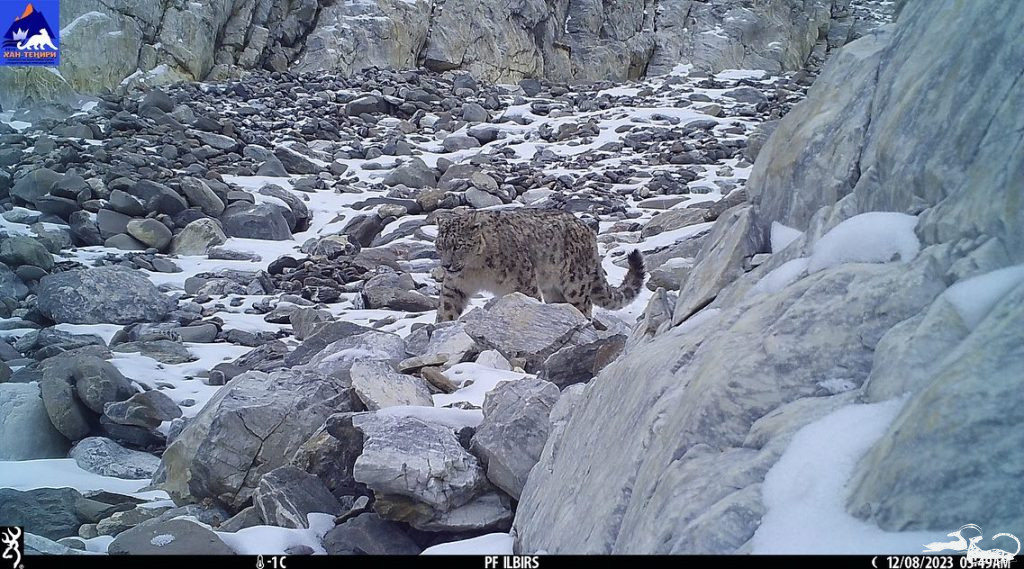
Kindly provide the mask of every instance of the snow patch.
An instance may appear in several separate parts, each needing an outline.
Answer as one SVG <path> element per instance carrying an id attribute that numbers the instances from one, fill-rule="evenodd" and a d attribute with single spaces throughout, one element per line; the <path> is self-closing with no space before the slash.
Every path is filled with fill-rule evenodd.
<path id="1" fill-rule="evenodd" d="M 171 543 L 175 540 L 175 536 L 171 534 L 161 534 L 153 537 L 150 541 L 151 544 L 158 547 L 162 547 Z"/>
<path id="2" fill-rule="evenodd" d="M 233 533 L 223 532 L 215 532 L 222 541 L 239 555 L 284 555 L 287 549 L 304 545 L 310 547 L 316 554 L 327 554 L 322 544 L 322 539 L 334 526 L 335 515 L 320 513 L 310 513 L 307 517 L 309 528 L 301 528 L 297 529 L 263 525 L 245 528 Z"/>
<path id="3" fill-rule="evenodd" d="M 783 289 L 790 284 L 796 281 L 806 271 L 809 262 L 809 258 L 798 258 L 787 262 L 774 269 L 766 274 L 752 287 L 747 295 L 749 297 L 758 294 L 773 294 Z"/>
<path id="4" fill-rule="evenodd" d="M 857 519 L 847 513 L 845 503 L 849 492 L 848 483 L 858 462 L 885 433 L 905 403 L 905 399 L 896 399 L 880 403 L 848 405 L 804 427 L 797 432 L 778 461 L 767 473 L 762 488 L 762 495 L 767 511 L 751 541 L 753 554 L 850 554 L 921 553 L 925 543 L 944 540 L 943 532 L 887 532 L 870 523 Z"/>
<path id="5" fill-rule="evenodd" d="M 972 330 L 983 320 L 999 301 L 1024 281 L 1024 265 L 1016 265 L 975 276 L 958 282 L 948 288 L 942 296 L 953 305 L 967 326 Z"/>
<path id="6" fill-rule="evenodd" d="M 492 533 L 468 539 L 439 544 L 425 549 L 420 555 L 513 555 L 514 538 L 509 533 Z"/>
<path id="7" fill-rule="evenodd" d="M 128 480 L 94 474 L 79 467 L 74 458 L 65 459 L 44 459 L 21 461 L 0 461 L 0 488 L 9 488 L 24 491 L 42 488 L 73 488 L 83 493 L 100 490 L 148 499 L 166 499 L 170 497 L 163 491 L 140 491 L 150 484 L 150 480 Z"/>
<path id="8" fill-rule="evenodd" d="M 804 234 L 798 230 L 773 221 L 771 227 L 770 232 L 771 252 L 775 253 L 779 252 L 786 248 L 789 244 Z"/>
<path id="9" fill-rule="evenodd" d="M 814 244 L 807 268 L 810 273 L 816 272 L 845 263 L 885 263 L 896 259 L 905 262 L 914 258 L 920 250 L 920 243 L 914 231 L 918 217 L 894 212 L 869 212 L 852 217 L 840 223 L 824 235 Z"/>

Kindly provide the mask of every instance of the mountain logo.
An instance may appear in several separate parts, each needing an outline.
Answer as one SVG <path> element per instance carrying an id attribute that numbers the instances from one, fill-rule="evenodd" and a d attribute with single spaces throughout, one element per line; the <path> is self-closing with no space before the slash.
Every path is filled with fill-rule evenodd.
<path id="1" fill-rule="evenodd" d="M 31 4 L 22 0 L 0 0 L 0 30 L 7 29 L 2 38 L 2 52 L 0 52 L 0 66 L 58 66 L 60 61 L 59 10 L 59 0 L 32 0 Z"/>

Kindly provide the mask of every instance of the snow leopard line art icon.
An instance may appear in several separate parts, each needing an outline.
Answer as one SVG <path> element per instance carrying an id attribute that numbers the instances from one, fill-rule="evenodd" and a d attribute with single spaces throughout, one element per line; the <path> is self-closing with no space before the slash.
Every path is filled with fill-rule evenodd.
<path id="1" fill-rule="evenodd" d="M 1000 533 L 993 536 L 992 541 L 1005 537 L 1013 540 L 1016 544 L 1016 549 L 1013 553 L 999 548 L 987 549 L 980 548 L 978 544 L 984 537 L 982 529 L 975 524 L 965 524 L 956 531 L 946 534 L 957 539 L 946 542 L 935 542 L 926 544 L 923 553 L 934 553 L 946 551 L 965 552 L 968 559 L 973 560 L 989 559 L 996 560 L 1011 560 L 1021 551 L 1021 544 L 1017 537 L 1008 533 Z M 977 532 L 977 536 L 965 537 L 964 534 L 968 529 Z"/>
<path id="2" fill-rule="evenodd" d="M 25 50 L 41 50 L 47 48 L 55 51 L 57 48 L 52 41 L 47 30 L 43 29 L 40 32 L 30 38 L 23 43 L 18 43 L 18 49 Z"/>

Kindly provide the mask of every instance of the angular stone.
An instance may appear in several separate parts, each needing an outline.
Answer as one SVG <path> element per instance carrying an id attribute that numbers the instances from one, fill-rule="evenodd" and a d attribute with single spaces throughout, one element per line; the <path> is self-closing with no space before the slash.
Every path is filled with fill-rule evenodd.
<path id="1" fill-rule="evenodd" d="M 608 330 L 600 331 L 586 327 L 577 337 L 573 338 L 571 342 L 548 357 L 537 372 L 540 378 L 553 383 L 560 388 L 577 383 L 589 381 L 602 369 L 621 354 L 626 342 L 626 336 Z"/>
<path id="2" fill-rule="evenodd" d="M 484 348 L 497 350 L 508 358 L 526 358 L 528 372 L 535 369 L 553 353 L 564 346 L 574 332 L 588 323 L 588 319 L 569 304 L 545 304 L 518 292 L 491 300 L 484 308 L 476 308 L 459 319 L 465 323 L 465 332 Z"/>
<path id="3" fill-rule="evenodd" d="M 221 198 L 202 179 L 191 177 L 185 177 L 180 180 L 181 187 L 191 205 L 198 207 L 203 213 L 212 217 L 217 217 L 221 215 L 225 209 L 225 205 Z"/>
<path id="4" fill-rule="evenodd" d="M 291 366 L 307 363 L 327 346 L 339 340 L 372 331 L 372 329 L 345 321 L 336 321 L 323 324 L 301 344 L 285 357 L 285 364 Z"/>
<path id="5" fill-rule="evenodd" d="M 151 479 L 160 464 L 160 459 L 152 454 L 128 449 L 119 445 L 112 440 L 100 437 L 88 437 L 80 441 L 70 450 L 69 457 L 75 459 L 77 465 L 84 470 L 99 475 L 132 480 Z"/>
<path id="6" fill-rule="evenodd" d="M 287 147 L 279 146 L 274 150 L 274 155 L 282 164 L 288 173 L 304 175 L 315 174 L 321 171 L 321 167 L 305 156 Z"/>
<path id="7" fill-rule="evenodd" d="M 347 377 L 353 364 L 359 361 L 373 361 L 388 362 L 396 364 L 405 352 L 405 343 L 400 337 L 394 334 L 375 331 L 371 331 L 340 339 L 328 345 L 309 360 L 307 367 L 320 373 L 338 377 Z"/>
<path id="8" fill-rule="evenodd" d="M 335 515 L 340 514 L 342 510 L 341 505 L 319 478 L 293 466 L 282 466 L 269 472 L 262 477 L 253 495 L 253 502 L 261 518 L 269 525 L 292 528 L 309 528 L 307 516 L 311 513 L 327 513 Z"/>
<path id="9" fill-rule="evenodd" d="M 24 265 L 36 266 L 48 271 L 53 268 L 53 257 L 46 247 L 31 237 L 14 236 L 4 238 L 0 245 L 0 262 L 12 267 L 18 267 Z"/>
<path id="10" fill-rule="evenodd" d="M 151 429 L 155 428 L 165 421 L 169 421 L 182 416 L 181 410 L 173 400 L 161 391 L 155 390 L 149 390 L 140 393 L 136 393 L 126 400 L 105 405 L 103 414 L 116 423 L 124 425 L 132 425 Z"/>
<path id="11" fill-rule="evenodd" d="M 74 385 L 60 377 L 44 377 L 39 384 L 43 402 L 50 420 L 54 428 L 70 441 L 76 441 L 86 437 L 90 432 L 94 418 L 88 409 L 76 398 Z"/>
<path id="12" fill-rule="evenodd" d="M 171 244 L 171 253 L 179 255 L 203 255 L 212 247 L 225 243 L 227 238 L 219 223 L 215 220 L 206 218 L 193 221 L 186 225 L 179 234 L 174 237 Z"/>
<path id="13" fill-rule="evenodd" d="M 124 377 L 116 367 L 104 360 L 96 357 L 83 356 L 74 359 L 70 368 L 65 371 L 53 370 L 45 375 L 52 377 L 57 374 L 64 375 L 68 370 L 74 383 L 78 397 L 87 407 L 97 414 L 102 413 L 106 404 L 126 400 L 136 392 L 130 381 Z"/>
<path id="14" fill-rule="evenodd" d="M 386 407 L 401 405 L 433 406 L 433 402 L 430 392 L 424 381 L 416 377 L 395 372 L 390 364 L 373 361 L 358 361 L 351 366 L 350 374 L 353 388 L 368 410 L 373 411 Z"/>
<path id="15" fill-rule="evenodd" d="M 328 555 L 418 555 L 422 550 L 406 533 L 402 525 L 383 519 L 375 513 L 365 513 L 346 521 L 329 531 L 323 538 L 323 544 Z"/>
<path id="16" fill-rule="evenodd" d="M 291 461 L 293 465 L 318 477 L 335 496 L 358 496 L 370 494 L 365 486 L 354 479 L 353 470 L 356 459 L 362 454 L 364 435 L 352 426 L 352 418 L 356 413 L 339 413 L 329 417 L 324 424 L 305 442 L 299 447 Z"/>
<path id="17" fill-rule="evenodd" d="M 172 233 L 164 224 L 154 219 L 132 220 L 127 225 L 127 233 L 147 246 L 162 250 L 166 248 L 170 243 L 172 238 Z"/>
<path id="18" fill-rule="evenodd" d="M 0 460 L 24 460 L 65 457 L 69 446 L 69 441 L 55 429 L 47 414 L 38 385 L 15 383 L 0 383 L 0 414 L 4 419 L 0 424 Z"/>
<path id="19" fill-rule="evenodd" d="M 268 240 L 289 240 L 292 235 L 280 206 L 265 203 L 256 205 L 243 202 L 235 202 L 226 208 L 221 220 L 225 234 L 231 237 L 237 237 Z"/>
<path id="20" fill-rule="evenodd" d="M 56 539 L 78 535 L 78 529 L 82 522 L 75 513 L 75 503 L 83 498 L 79 491 L 69 488 L 43 488 L 26 491 L 3 488 L 0 491 L 0 519 L 6 524 L 23 527 L 25 531 L 51 539 Z"/>
<path id="21" fill-rule="evenodd" d="M 518 501 L 531 469 L 539 459 L 546 443 L 550 426 L 549 415 L 560 394 L 557 386 L 547 381 L 532 379 L 504 382 L 487 394 L 483 407 L 484 419 L 471 440 L 471 450 L 486 464 L 488 480 Z"/>
<path id="22" fill-rule="evenodd" d="M 420 158 L 414 158 L 391 171 L 382 182 L 387 186 L 394 186 L 400 184 L 410 188 L 425 188 L 434 187 L 437 183 L 437 178 L 434 172 Z"/>
<path id="23" fill-rule="evenodd" d="M 351 409 L 354 395 L 346 382 L 305 370 L 291 369 L 268 374 L 254 371 L 241 374 L 226 383 L 163 453 L 161 470 L 154 479 L 180 504 L 200 501 L 208 497 L 234 512 L 247 504 L 263 474 L 287 463 L 294 453 L 333 413 Z"/>
<path id="24" fill-rule="evenodd" d="M 375 509 L 385 518 L 409 523 L 415 527 L 422 527 L 436 521 L 441 516 L 471 502 L 488 488 L 483 471 L 476 459 L 462 447 L 451 429 L 427 423 L 415 418 L 390 416 L 379 413 L 367 413 L 353 416 L 352 425 L 364 433 L 363 451 L 355 463 L 354 478 L 374 491 L 376 498 Z"/>

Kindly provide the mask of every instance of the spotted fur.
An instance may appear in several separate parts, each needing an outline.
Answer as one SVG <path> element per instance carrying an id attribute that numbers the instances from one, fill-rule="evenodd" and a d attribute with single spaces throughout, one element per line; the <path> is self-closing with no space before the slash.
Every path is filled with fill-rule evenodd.
<path id="1" fill-rule="evenodd" d="M 481 290 L 500 295 L 519 292 L 548 303 L 568 302 L 589 318 L 593 304 L 610 309 L 619 309 L 635 299 L 643 284 L 645 271 L 640 251 L 634 251 L 628 256 L 629 270 L 622 284 L 616 288 L 608 285 L 598 252 L 596 234 L 573 214 L 561 211 L 520 208 L 501 210 L 438 215 L 438 234 L 435 244 L 445 271 L 437 320 L 446 321 L 458 318 L 473 295 Z"/>

